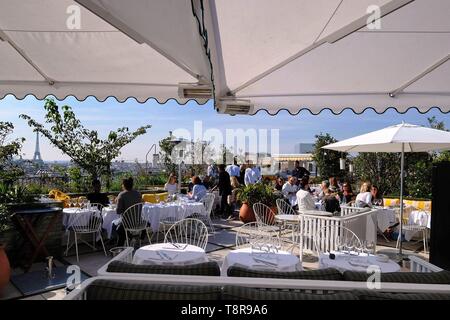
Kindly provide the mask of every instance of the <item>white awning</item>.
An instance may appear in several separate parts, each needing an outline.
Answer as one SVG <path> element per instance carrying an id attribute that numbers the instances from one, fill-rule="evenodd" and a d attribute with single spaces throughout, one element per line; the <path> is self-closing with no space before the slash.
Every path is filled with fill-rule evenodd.
<path id="1" fill-rule="evenodd" d="M 174 0 L 155 1 L 139 0 L 132 1 L 114 0 L 100 1 L 38 0 L 24 0 L 18 1 L 0 0 L 0 99 L 7 94 L 12 94 L 20 99 L 30 93 L 41 99 L 50 94 L 62 99 L 71 94 L 81 100 L 91 95 L 102 101 L 112 95 L 120 101 L 133 97 L 142 102 L 155 97 L 160 103 L 173 98 L 184 104 L 188 99 L 179 98 L 179 83 L 195 83 L 211 84 L 210 64 L 205 54 L 204 41 L 199 31 L 199 23 L 193 13 L 191 2 Z M 204 103 L 205 99 L 198 99 Z M 87 9 L 79 4 L 86 5 Z"/>
<path id="2" fill-rule="evenodd" d="M 253 114 L 262 109 L 273 115 L 284 109 L 293 114 L 305 109 L 315 114 L 327 109 L 338 114 L 348 107 L 358 114 L 369 108 L 381 114 L 391 107 L 402 113 L 415 107 L 423 113 L 436 106 L 443 112 L 450 112 L 450 0 L 286 0 L 279 2 L 268 0 L 75 0 L 0 0 L 0 82 L 0 99 L 10 92 L 20 99 L 29 94 L 42 98 L 49 94 L 62 98 L 72 95 L 81 100 L 91 95 L 100 100 L 113 96 L 121 101 L 134 96 L 139 102 L 155 97 L 160 103 L 172 98 L 184 104 L 191 97 L 202 103 L 214 95 L 216 109 L 221 112 L 235 114 Z M 80 28 L 73 28 L 74 5 L 80 8 Z M 374 6 L 378 6 L 381 18 L 373 23 L 377 13 Z"/>
<path id="3" fill-rule="evenodd" d="M 207 29 L 213 29 L 216 41 L 220 43 L 212 54 L 215 78 L 216 94 L 216 100 L 223 99 L 220 110 L 227 112 L 234 110 L 252 114 L 262 109 L 274 115 L 284 108 L 294 115 L 304 108 L 315 114 L 327 108 L 337 114 L 348 108 L 359 114 L 369 107 L 380 113 L 391 107 L 402 113 L 413 106 L 423 113 L 436 106 L 443 112 L 450 112 L 450 0 L 315 0 L 307 1 L 287 0 L 275 3 L 269 0 L 218 0 L 208 2 L 212 14 Z M 370 29 L 365 26 L 374 12 L 366 10 L 372 5 L 378 5 L 382 16 L 379 20 L 380 29 Z"/>

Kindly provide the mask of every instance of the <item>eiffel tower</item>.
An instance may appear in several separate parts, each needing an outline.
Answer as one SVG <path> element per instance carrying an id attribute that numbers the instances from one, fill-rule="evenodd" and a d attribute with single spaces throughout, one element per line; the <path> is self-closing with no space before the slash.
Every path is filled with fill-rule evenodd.
<path id="1" fill-rule="evenodd" d="M 32 161 L 39 164 L 43 164 L 43 162 L 40 151 L 39 137 L 39 133 L 37 131 L 36 136 L 36 141 L 35 150 L 34 154 L 33 159 Z"/>

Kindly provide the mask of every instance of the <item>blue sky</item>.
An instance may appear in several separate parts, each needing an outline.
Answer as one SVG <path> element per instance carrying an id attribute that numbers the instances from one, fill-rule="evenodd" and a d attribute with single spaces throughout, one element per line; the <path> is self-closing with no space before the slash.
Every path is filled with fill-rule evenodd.
<path id="1" fill-rule="evenodd" d="M 167 136 L 170 131 L 183 128 L 193 132 L 194 121 L 202 121 L 204 130 L 211 128 L 217 128 L 225 134 L 225 129 L 280 129 L 280 153 L 294 153 L 294 144 L 301 142 L 313 142 L 315 133 L 326 132 L 340 140 L 403 122 L 423 125 L 427 125 L 427 118 L 433 116 L 445 122 L 446 126 L 450 129 L 450 115 L 441 113 L 436 108 L 423 115 L 413 109 L 404 114 L 400 114 L 391 109 L 380 116 L 370 109 L 359 116 L 348 110 L 339 115 L 334 115 L 328 111 L 324 111 L 317 115 L 312 115 L 305 110 L 294 117 L 284 111 L 275 116 L 271 116 L 264 112 L 260 112 L 254 116 L 232 116 L 219 114 L 214 110 L 211 102 L 201 106 L 192 101 L 185 105 L 179 105 L 172 100 L 162 106 L 153 100 L 141 104 L 132 99 L 122 103 L 117 102 L 114 98 L 110 98 L 104 102 L 100 102 L 91 97 L 82 102 L 70 97 L 57 104 L 61 105 L 66 104 L 71 106 L 86 128 L 98 130 L 105 137 L 109 131 L 125 126 L 134 129 L 147 124 L 153 125 L 147 134 L 138 138 L 134 142 L 123 149 L 122 154 L 119 158 L 128 161 L 145 160 L 145 155 L 152 144 Z M 24 158 L 31 158 L 34 152 L 35 136 L 24 120 L 19 119 L 19 114 L 27 114 L 39 121 L 43 121 L 45 113 L 43 107 L 43 102 L 29 96 L 23 100 L 18 100 L 11 96 L 6 96 L 0 103 L 0 121 L 10 121 L 16 126 L 14 136 L 27 138 L 23 150 Z M 68 159 L 50 145 L 46 139 L 41 138 L 41 153 L 44 160 L 50 161 Z"/>

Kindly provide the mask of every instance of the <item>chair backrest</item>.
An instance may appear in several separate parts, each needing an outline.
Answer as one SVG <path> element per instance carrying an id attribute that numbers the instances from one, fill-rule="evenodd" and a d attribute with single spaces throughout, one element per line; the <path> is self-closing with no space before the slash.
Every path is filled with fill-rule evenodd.
<path id="1" fill-rule="evenodd" d="M 77 210 L 74 214 L 75 215 L 70 224 L 70 226 L 75 232 L 80 233 L 88 233 L 100 231 L 103 221 L 101 213 L 101 210 L 95 209 L 97 208 L 93 208 L 89 211 L 82 209 Z"/>
<path id="2" fill-rule="evenodd" d="M 206 225 L 200 220 L 191 218 L 187 218 L 177 222 L 169 228 L 165 235 L 164 242 L 167 243 L 178 243 L 194 245 L 199 247 L 205 249 L 208 241 L 208 231 Z"/>
<path id="3" fill-rule="evenodd" d="M 211 193 L 207 193 L 201 200 L 201 201 L 205 207 L 206 212 L 209 217 L 211 213 L 213 208 L 215 198 L 215 194 Z"/>
<path id="4" fill-rule="evenodd" d="M 319 257 L 321 253 L 334 250 L 339 250 L 340 247 L 345 246 L 355 246 L 358 248 L 362 248 L 362 244 L 359 238 L 353 231 L 346 227 L 339 225 L 329 225 L 324 227 L 319 228 L 313 239 L 316 252 Z"/>
<path id="5" fill-rule="evenodd" d="M 258 222 L 250 222 L 245 224 L 238 228 L 236 235 L 236 247 L 243 247 L 250 243 L 253 238 L 259 234 Z"/>
<path id="6" fill-rule="evenodd" d="M 277 207 L 278 211 L 278 214 L 284 214 L 295 215 L 297 214 L 290 204 L 284 199 L 277 199 L 276 202 Z"/>
<path id="7" fill-rule="evenodd" d="M 125 211 L 122 215 L 122 223 L 124 227 L 125 230 L 144 230 L 146 227 L 148 222 L 147 221 L 143 219 L 142 210 L 144 203 L 138 203 L 136 204 L 131 206 L 127 209 Z"/>
<path id="8" fill-rule="evenodd" d="M 266 205 L 262 203 L 257 203 L 253 205 L 253 210 L 255 215 L 256 221 L 260 224 L 269 225 L 273 225 L 275 221 L 275 215 L 273 211 Z"/>
<path id="9" fill-rule="evenodd" d="M 261 224 L 257 222 L 251 222 L 246 224 L 245 224 L 238 229 L 236 236 L 236 247 L 245 247 L 249 245 L 253 247 L 261 247 L 261 249 L 266 249 L 270 248 L 271 250 L 276 248 L 277 250 L 281 249 L 282 243 L 281 239 L 276 235 L 271 234 L 264 231 L 264 227 L 268 225 Z"/>

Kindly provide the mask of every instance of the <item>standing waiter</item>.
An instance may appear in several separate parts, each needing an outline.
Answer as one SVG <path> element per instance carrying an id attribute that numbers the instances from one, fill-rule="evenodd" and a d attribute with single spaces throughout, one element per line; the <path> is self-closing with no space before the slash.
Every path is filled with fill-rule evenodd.
<path id="1" fill-rule="evenodd" d="M 219 183 L 218 181 L 219 194 L 221 198 L 220 211 L 221 216 L 225 218 L 226 218 L 231 214 L 230 209 L 230 207 L 227 200 L 228 196 L 231 195 L 232 188 L 231 187 L 230 175 L 228 173 L 225 169 L 225 165 L 222 164 L 218 166 L 219 172 Z"/>
<path id="2" fill-rule="evenodd" d="M 300 182 L 304 176 L 310 176 L 310 172 L 305 168 L 301 166 L 300 167 L 300 163 L 297 159 L 295 162 L 295 167 L 292 172 L 292 176 L 297 178 L 297 185 L 301 184 L 300 183 Z"/>

